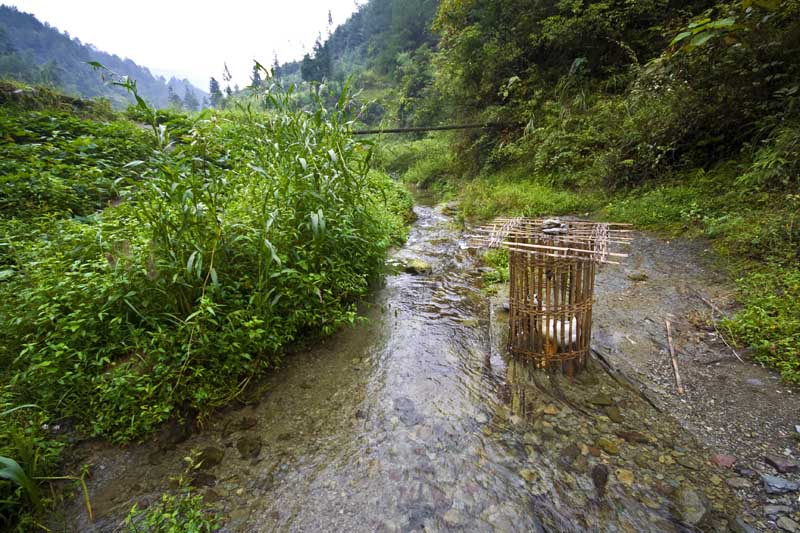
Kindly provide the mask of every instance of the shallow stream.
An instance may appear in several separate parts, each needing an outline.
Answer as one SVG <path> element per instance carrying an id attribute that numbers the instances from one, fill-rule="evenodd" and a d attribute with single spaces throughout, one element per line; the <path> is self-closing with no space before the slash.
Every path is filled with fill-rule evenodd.
<path id="1" fill-rule="evenodd" d="M 721 530 L 738 513 L 736 500 L 707 464 L 706 453 L 671 417 L 654 409 L 632 388 L 613 378 L 596 365 L 573 381 L 536 371 L 527 363 L 509 358 L 502 348 L 505 319 L 500 298 L 483 295 L 477 259 L 465 246 L 464 236 L 440 208 L 416 206 L 418 218 L 396 260 L 415 258 L 431 263 L 432 272 L 419 275 L 404 273 L 390 276 L 363 309 L 368 321 L 338 334 L 322 344 L 287 357 L 284 366 L 258 386 L 250 404 L 226 409 L 189 436 L 176 427 L 144 445 L 121 448 L 101 443 L 82 444 L 75 461 L 93 464 L 90 492 L 97 517 L 90 524 L 79 499 L 64 508 L 53 524 L 68 531 L 114 531 L 132 504 L 147 505 L 169 488 L 169 478 L 182 473 L 184 456 L 201 449 L 208 463 L 193 483 L 226 518 L 225 531 L 586 531 L 650 531 Z"/>

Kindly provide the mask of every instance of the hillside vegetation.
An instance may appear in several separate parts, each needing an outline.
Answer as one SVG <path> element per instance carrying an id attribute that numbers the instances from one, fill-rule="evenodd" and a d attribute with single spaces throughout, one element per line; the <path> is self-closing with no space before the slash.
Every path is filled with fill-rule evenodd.
<path id="1" fill-rule="evenodd" d="M 121 74 L 137 80 L 139 91 L 149 102 L 158 107 L 167 107 L 178 99 L 189 108 L 197 109 L 208 95 L 191 84 L 188 80 L 172 78 L 168 80 L 152 75 L 150 71 L 129 59 L 103 52 L 45 23 L 41 23 L 33 15 L 19 11 L 13 7 L 0 5 L 0 79 L 10 79 L 32 84 L 44 85 L 72 95 L 87 98 L 101 97 L 108 98 L 116 108 L 123 108 L 132 103 L 132 98 L 121 88 L 106 84 L 89 66 L 88 62 L 99 62 Z"/>
<path id="2" fill-rule="evenodd" d="M 384 96 L 402 104 L 383 117 L 387 122 L 416 124 L 475 122 L 506 123 L 508 127 L 381 142 L 381 159 L 386 169 L 409 182 L 460 198 L 463 217 L 483 219 L 498 215 L 523 215 L 595 213 L 597 217 L 627 222 L 665 234 L 709 238 L 721 255 L 719 265 L 739 280 L 741 310 L 723 328 L 738 344 L 752 347 L 755 359 L 776 367 L 788 381 L 800 382 L 800 270 L 800 100 L 800 4 L 794 0 L 672 3 L 659 1 L 584 3 L 465 0 L 443 0 L 432 25 L 439 44 L 420 61 L 415 54 L 394 66 L 395 85 Z M 407 114 L 404 107 L 407 81 L 419 80 Z"/>
<path id="3" fill-rule="evenodd" d="M 4 104 L 0 109 L 3 152 L 0 215 L 0 439 L 0 527 L 13 526 L 24 503 L 28 510 L 40 510 L 43 497 L 37 480 L 53 471 L 63 439 L 46 428 L 55 424 L 121 442 L 142 438 L 170 417 L 202 418 L 239 395 L 251 379 L 279 364 L 283 347 L 297 339 L 329 334 L 356 319 L 356 303 L 383 272 L 385 251 L 404 236 L 403 220 L 411 199 L 382 174 L 370 169 L 371 145 L 351 138 L 346 95 L 337 107 L 324 108 L 319 94 L 312 109 L 297 109 L 289 92 L 265 88 L 255 97 L 225 111 L 194 116 L 157 113 L 142 102 L 133 113 L 145 119 L 146 129 L 99 104 L 87 103 L 78 111 L 72 99 L 9 84 L 2 87 Z"/>

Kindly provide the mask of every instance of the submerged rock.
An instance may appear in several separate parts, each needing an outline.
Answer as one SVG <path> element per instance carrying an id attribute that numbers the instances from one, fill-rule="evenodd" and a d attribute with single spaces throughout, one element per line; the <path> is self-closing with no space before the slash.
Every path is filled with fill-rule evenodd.
<path id="1" fill-rule="evenodd" d="M 607 406 L 605 409 L 605 413 L 612 422 L 619 423 L 623 422 L 623 417 L 620 410 L 617 406 Z"/>
<path id="2" fill-rule="evenodd" d="M 413 258 L 404 261 L 403 265 L 403 270 L 407 273 L 414 275 L 426 275 L 432 273 L 432 265 L 425 261 L 417 258 Z"/>
<path id="3" fill-rule="evenodd" d="M 752 483 L 748 480 L 744 478 L 740 477 L 733 477 L 735 478 L 730 478 L 726 480 L 728 486 L 734 489 L 743 489 L 752 487 Z"/>
<path id="4" fill-rule="evenodd" d="M 595 486 L 597 493 L 598 497 L 603 497 L 605 493 L 605 489 L 608 481 L 609 473 L 608 467 L 602 464 L 598 464 L 592 469 L 591 476 Z"/>
<path id="5" fill-rule="evenodd" d="M 625 469 L 618 469 L 616 472 L 616 476 L 617 480 L 628 487 L 632 487 L 635 479 L 634 473 L 632 471 Z"/>
<path id="6" fill-rule="evenodd" d="M 612 406 L 613 402 L 612 398 L 607 394 L 600 393 L 596 395 L 589 399 L 589 402 L 594 405 L 606 407 L 604 406 Z"/>
<path id="7" fill-rule="evenodd" d="M 611 455 L 617 455 L 619 452 L 619 443 L 605 437 L 600 437 L 596 443 L 598 447 L 607 453 Z"/>
<path id="8" fill-rule="evenodd" d="M 262 445 L 260 437 L 247 435 L 240 438 L 236 443 L 236 447 L 239 452 L 242 459 L 256 459 L 260 454 Z"/>
<path id="9" fill-rule="evenodd" d="M 800 533 L 800 524 L 786 516 L 781 516 L 775 523 L 782 529 L 790 533 Z"/>

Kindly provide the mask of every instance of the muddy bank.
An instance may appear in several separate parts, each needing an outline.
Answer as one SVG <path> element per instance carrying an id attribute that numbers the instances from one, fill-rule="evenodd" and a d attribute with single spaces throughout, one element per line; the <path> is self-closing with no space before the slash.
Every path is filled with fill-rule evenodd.
<path id="1" fill-rule="evenodd" d="M 393 259 L 402 264 L 413 258 L 426 265 L 393 275 L 363 308 L 368 321 L 287 358 L 285 366 L 250 391 L 248 404 L 230 406 L 200 428 L 166 428 L 159 438 L 141 445 L 121 448 L 102 443 L 83 443 L 76 451 L 73 462 L 91 464 L 89 488 L 97 520 L 90 522 L 79 500 L 64 506 L 50 521 L 54 529 L 68 531 L 114 531 L 133 503 L 146 507 L 170 487 L 170 478 L 183 472 L 183 457 L 200 450 L 206 464 L 193 480 L 196 490 L 225 517 L 225 531 L 421 531 L 425 530 L 504 531 L 721 531 L 743 526 L 740 491 L 726 483 L 731 474 L 706 460 L 714 451 L 677 408 L 665 410 L 673 400 L 668 382 L 658 382 L 659 350 L 643 348 L 650 333 L 657 340 L 657 329 L 642 324 L 645 304 L 657 325 L 661 312 L 673 313 L 683 340 L 680 298 L 674 297 L 673 272 L 648 253 L 644 240 L 641 255 L 653 258 L 653 265 L 630 263 L 627 269 L 664 271 L 663 283 L 654 273 L 647 281 L 631 282 L 625 269 L 602 271 L 599 280 L 596 344 L 611 362 L 646 383 L 657 410 L 637 390 L 596 367 L 573 381 L 535 371 L 528 362 L 511 359 L 503 349 L 505 328 L 501 299 L 485 297 L 475 254 L 465 249 L 464 236 L 441 209 L 420 206 L 407 244 Z M 625 314 L 611 300 L 601 303 L 612 287 L 621 298 L 647 285 L 663 287 L 664 303 L 631 296 Z M 686 369 L 687 399 L 700 382 Z M 621 340 L 641 347 L 641 352 L 630 352 Z"/>

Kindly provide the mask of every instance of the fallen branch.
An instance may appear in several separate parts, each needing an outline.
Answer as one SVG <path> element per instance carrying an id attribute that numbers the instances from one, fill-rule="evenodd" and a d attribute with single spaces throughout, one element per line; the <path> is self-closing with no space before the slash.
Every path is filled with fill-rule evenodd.
<path id="1" fill-rule="evenodd" d="M 667 337 L 671 359 L 676 381 L 677 391 L 678 395 L 684 395 L 684 390 L 678 368 L 677 360 L 673 344 L 671 330 L 671 325 L 669 320 L 665 320 L 666 327 L 667 333 Z"/>

